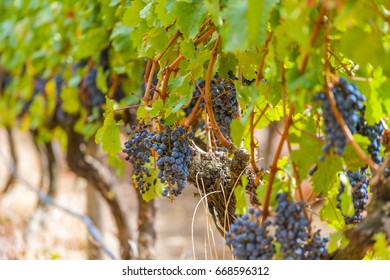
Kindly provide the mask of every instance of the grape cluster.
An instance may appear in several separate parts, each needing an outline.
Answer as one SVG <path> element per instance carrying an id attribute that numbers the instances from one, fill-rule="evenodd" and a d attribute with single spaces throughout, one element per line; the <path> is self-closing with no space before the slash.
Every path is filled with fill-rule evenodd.
<path id="1" fill-rule="evenodd" d="M 132 130 L 129 134 L 130 138 L 125 142 L 123 152 L 127 154 L 126 158 L 129 162 L 133 164 L 134 170 L 135 180 L 140 193 L 144 194 L 150 189 L 151 183 L 146 180 L 147 178 L 151 176 L 150 169 L 144 166 L 146 163 L 150 162 L 150 158 L 151 154 L 150 148 L 152 148 L 152 144 L 151 140 L 153 136 L 153 133 L 148 131 L 146 126 L 140 124 L 138 128 L 133 125 Z"/>
<path id="2" fill-rule="evenodd" d="M 359 222 L 363 219 L 362 212 L 365 210 L 368 199 L 368 185 L 369 181 L 364 172 L 360 171 L 353 172 L 349 170 L 345 174 L 348 178 L 351 186 L 353 190 L 352 195 L 353 202 L 355 213 L 353 216 L 344 216 L 345 224 L 355 224 Z M 341 209 L 341 195 L 345 190 L 345 186 L 341 181 L 340 184 L 339 191 L 336 198 L 338 202 L 337 205 L 338 208 Z"/>
<path id="3" fill-rule="evenodd" d="M 276 240 L 281 246 L 281 252 L 284 259 L 291 260 L 297 260 L 324 259 L 327 255 L 326 243 L 328 242 L 328 238 L 321 238 L 319 231 L 318 231 L 311 236 L 311 226 L 304 214 L 304 202 L 293 202 L 288 200 L 287 193 L 277 194 L 278 205 L 276 208 L 276 212 L 274 224 L 275 224 L 276 228 L 275 234 Z"/>
<path id="4" fill-rule="evenodd" d="M 228 81 L 223 80 L 219 83 L 214 79 L 210 89 L 212 101 L 213 112 L 217 123 L 223 135 L 230 138 L 230 124 L 233 118 L 237 117 L 238 111 L 238 104 L 236 96 L 236 90 L 234 84 Z"/>
<path id="5" fill-rule="evenodd" d="M 371 156 L 372 160 L 378 164 L 381 164 L 383 159 L 382 158 L 380 154 L 381 138 L 381 137 L 384 133 L 384 128 L 381 122 L 378 123 L 371 126 L 367 124 L 367 123 L 362 117 L 357 127 L 357 132 L 362 135 L 368 137 L 370 143 L 368 147 L 368 151 Z"/>
<path id="6" fill-rule="evenodd" d="M 346 79 L 340 78 L 339 82 L 331 89 L 333 93 L 337 107 L 351 133 L 355 133 L 357 125 L 360 119 L 360 115 L 363 109 L 363 103 L 365 100 L 365 96 L 361 94 L 357 87 L 352 83 L 348 83 Z M 322 101 L 322 107 L 325 129 L 325 137 L 327 142 L 323 148 L 324 152 L 329 153 L 331 148 L 333 147 L 337 155 L 342 155 L 346 146 L 347 140 L 333 113 L 330 102 L 326 94 L 321 92 L 316 95 L 314 99 L 316 101 Z"/>
<path id="7" fill-rule="evenodd" d="M 158 170 L 157 178 L 159 178 L 161 182 L 168 185 L 163 191 L 163 196 L 168 196 L 168 197 L 180 195 L 182 191 L 186 186 L 187 177 L 189 176 L 188 166 L 194 153 L 190 146 L 190 140 L 194 137 L 192 132 L 187 133 L 183 127 L 179 126 L 173 129 L 164 125 L 164 129 L 152 137 L 152 147 L 158 155 L 156 163 Z"/>
<path id="8" fill-rule="evenodd" d="M 82 88 L 85 95 L 81 95 L 84 106 L 88 107 L 88 108 L 97 106 L 100 109 L 103 104 L 105 104 L 105 97 L 103 93 L 97 86 L 97 67 L 92 67 L 88 72 L 84 78 L 83 82 L 82 83 Z"/>
<path id="9" fill-rule="evenodd" d="M 269 235 L 268 227 L 275 227 L 275 239 L 281 246 L 280 252 L 284 260 L 313 260 L 326 259 L 328 256 L 326 245 L 329 240 L 328 238 L 322 238 L 319 231 L 312 233 L 310 224 L 304 213 L 304 202 L 293 202 L 288 200 L 287 193 L 277 194 L 277 201 L 276 214 L 273 222 L 267 220 L 262 224 L 258 223 L 261 212 L 250 209 L 249 214 L 236 219 L 230 227 L 230 231 L 226 235 L 226 244 L 233 247 L 233 254 L 239 259 L 271 259 L 275 253 L 275 248 L 273 244 L 274 238 Z"/>
<path id="10" fill-rule="evenodd" d="M 275 248 L 273 244 L 273 238 L 268 235 L 268 228 L 272 222 L 268 220 L 263 224 L 260 223 L 261 212 L 252 208 L 248 210 L 250 214 L 246 214 L 241 217 L 236 219 L 230 227 L 230 232 L 226 233 L 226 242 L 228 246 L 232 246 L 233 250 L 233 253 L 237 259 L 244 260 L 261 260 L 272 259 L 275 252 Z"/>

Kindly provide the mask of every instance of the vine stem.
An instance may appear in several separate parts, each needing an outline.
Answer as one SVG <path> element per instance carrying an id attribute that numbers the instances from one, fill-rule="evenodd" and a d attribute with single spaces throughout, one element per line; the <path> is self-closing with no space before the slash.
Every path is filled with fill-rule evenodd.
<path id="1" fill-rule="evenodd" d="M 191 112 L 185 120 L 183 124 L 184 127 L 186 128 L 193 124 L 202 111 L 202 108 L 200 108 L 201 104 L 202 100 L 203 102 L 203 97 L 204 95 L 200 87 L 194 82 L 196 85 L 196 86 L 201 94 L 198 98 L 198 99 L 193 108 Z"/>
<path id="2" fill-rule="evenodd" d="M 254 123 L 254 127 L 256 127 L 259 122 L 263 116 L 264 116 L 266 112 L 270 107 L 269 103 L 267 103 L 256 120 Z"/>
<path id="3" fill-rule="evenodd" d="M 323 18 L 325 14 L 326 10 L 325 4 L 323 2 L 321 5 L 321 10 L 320 8 L 319 14 L 316 20 L 315 25 L 310 41 L 310 47 L 313 47 L 318 36 L 321 26 L 321 25 L 323 22 Z M 303 61 L 300 69 L 300 73 L 301 73 L 305 72 L 309 58 L 310 54 L 310 48 L 306 53 L 303 59 Z"/>
<path id="4" fill-rule="evenodd" d="M 286 119 L 287 117 L 287 96 L 286 77 L 286 73 L 285 69 L 284 64 L 285 63 L 281 62 L 281 86 L 283 105 L 283 114 Z M 293 168 L 293 173 L 296 183 L 296 184 L 301 200 L 304 200 L 301 184 L 301 180 L 299 174 L 295 161 L 292 160 L 290 156 L 292 168 Z M 291 149 L 291 144 L 287 139 L 287 147 L 290 155 L 291 155 L 292 147 Z M 304 213 L 307 218 L 308 218 L 308 214 L 305 207 L 304 209 Z M 291 121 L 291 125 L 293 125 L 292 119 Z"/>
<path id="5" fill-rule="evenodd" d="M 118 111 L 130 109 L 137 108 L 145 105 L 139 104 L 135 104 L 137 105 L 132 105 L 119 108 L 115 109 L 114 110 L 114 111 Z"/>
<path id="6" fill-rule="evenodd" d="M 164 70 L 166 71 L 164 75 L 161 93 L 161 97 L 164 103 L 167 95 L 167 89 L 170 76 L 172 72 L 173 71 L 177 68 L 180 63 L 185 57 L 181 54 Z M 209 37 L 216 31 L 215 27 L 211 27 L 210 29 L 197 39 L 194 43 L 195 47 L 202 43 L 205 40 Z"/>
<path id="7" fill-rule="evenodd" d="M 263 77 L 262 72 L 263 74 L 263 67 L 264 69 L 266 55 L 268 54 L 268 47 L 273 35 L 273 31 L 271 32 L 269 32 L 268 36 L 267 36 L 263 50 L 261 60 L 258 69 L 257 73 L 256 86 L 259 86 L 260 82 L 261 81 Z"/>
<path id="8" fill-rule="evenodd" d="M 253 109 L 250 114 L 250 147 L 251 159 L 250 159 L 252 167 L 254 173 L 257 174 L 259 170 L 258 169 L 256 164 L 255 155 L 254 151 L 255 151 L 254 131 L 254 118 L 255 112 Z M 257 175 L 256 176 L 257 178 Z"/>
<path id="9" fill-rule="evenodd" d="M 154 60 L 150 71 L 149 74 L 148 80 L 145 91 L 144 101 L 148 102 L 149 100 L 150 102 L 150 91 L 152 83 L 155 70 L 157 65 L 159 61 L 165 54 L 168 50 L 174 43 L 181 34 L 180 31 L 177 31 L 173 36 L 168 43 L 167 47 L 159 54 L 156 56 Z"/>
<path id="10" fill-rule="evenodd" d="M 331 49 L 328 49 L 329 54 L 330 53 L 346 72 L 349 77 L 352 77 L 353 75 L 351 70 L 347 68 L 345 64 L 341 61 Z"/>
<path id="11" fill-rule="evenodd" d="M 275 176 L 278 170 L 277 165 L 278 160 L 280 156 L 283 146 L 284 143 L 288 135 L 288 131 L 290 126 L 292 123 L 292 118 L 294 110 L 295 109 L 291 106 L 290 105 L 290 110 L 284 126 L 284 129 L 277 147 L 277 149 L 274 156 L 273 161 L 270 167 L 270 172 L 267 185 L 263 208 L 263 214 L 262 219 L 263 223 L 264 223 L 268 216 L 269 212 L 270 196 L 271 198 L 272 187 Z"/>
<path id="12" fill-rule="evenodd" d="M 220 36 L 218 36 L 213 48 L 206 74 L 205 83 L 205 101 L 207 112 L 209 116 L 211 125 L 214 132 L 219 140 L 223 146 L 232 151 L 233 145 L 228 139 L 227 140 L 221 132 L 215 118 L 212 106 L 211 94 L 210 93 L 211 84 L 213 67 L 217 57 L 219 44 L 220 44 Z"/>
<path id="13" fill-rule="evenodd" d="M 109 98 L 112 99 L 114 98 L 115 92 L 117 89 L 119 85 L 119 76 L 118 74 L 114 74 L 113 76 L 112 74 L 112 84 L 107 95 L 108 95 Z"/>

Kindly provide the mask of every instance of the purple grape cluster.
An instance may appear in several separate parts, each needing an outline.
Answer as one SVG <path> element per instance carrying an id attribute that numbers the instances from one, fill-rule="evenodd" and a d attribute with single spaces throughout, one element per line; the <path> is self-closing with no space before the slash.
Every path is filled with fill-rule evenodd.
<path id="1" fill-rule="evenodd" d="M 310 224 L 304 213 L 304 202 L 293 202 L 288 200 L 287 193 L 277 194 L 277 201 L 276 214 L 273 222 L 267 220 L 260 225 L 259 218 L 262 212 L 251 209 L 249 211 L 249 215 L 244 215 L 240 218 L 237 218 L 230 227 L 230 231 L 226 235 L 226 244 L 233 247 L 233 254 L 239 259 L 272 259 L 275 253 L 274 240 L 280 244 L 280 252 L 283 259 L 288 260 L 313 260 L 326 259 L 328 256 L 326 245 L 329 239 L 321 237 L 320 231 L 312 232 Z M 275 230 L 275 237 L 270 236 L 268 228 L 272 226 Z"/>
<path id="2" fill-rule="evenodd" d="M 349 171 L 344 173 L 348 178 L 351 186 L 353 190 L 352 194 L 352 198 L 355 211 L 355 214 L 352 216 L 344 216 L 345 224 L 355 224 L 359 222 L 363 219 L 362 212 L 365 211 L 368 198 L 369 194 L 368 193 L 368 187 L 369 181 L 365 173 L 359 170 L 355 172 Z M 336 198 L 338 202 L 337 205 L 338 208 L 341 209 L 341 200 L 340 196 L 345 190 L 345 186 L 341 181 L 340 183 L 339 191 Z"/>
<path id="3" fill-rule="evenodd" d="M 276 227 L 275 236 L 277 241 L 281 246 L 281 252 L 283 256 L 283 259 L 290 260 L 308 260 L 325 259 L 328 254 L 326 247 L 326 243 L 328 242 L 328 238 L 321 238 L 319 231 L 311 235 L 311 226 L 304 214 L 304 208 L 305 206 L 303 202 L 293 202 L 288 200 L 287 192 L 286 193 L 278 194 L 276 199 L 278 204 L 276 208 L 276 213 L 274 223 Z"/>
<path id="4" fill-rule="evenodd" d="M 127 154 L 126 158 L 129 162 L 133 164 L 134 169 L 135 181 L 138 188 L 141 194 L 146 193 L 151 188 L 151 183 L 147 181 L 147 177 L 151 177 L 150 169 L 144 166 L 146 163 L 150 162 L 151 153 L 150 149 L 152 145 L 151 139 L 153 138 L 153 133 L 148 131 L 147 127 L 141 124 L 137 127 L 133 126 L 131 132 L 129 132 L 129 139 L 124 143 L 125 149 L 122 151 Z"/>
<path id="5" fill-rule="evenodd" d="M 238 113 L 238 104 L 236 96 L 236 91 L 235 87 L 233 83 L 226 80 L 222 80 L 219 84 L 215 79 L 212 84 L 210 89 L 212 101 L 213 112 L 217 123 L 223 135 L 230 138 L 230 125 L 233 119 L 237 117 Z"/>
<path id="6" fill-rule="evenodd" d="M 365 100 L 365 96 L 361 94 L 357 87 L 352 83 L 348 83 L 346 79 L 340 78 L 339 82 L 331 89 L 333 93 L 337 107 L 343 118 L 351 133 L 356 133 L 356 127 L 361 117 L 361 113 L 363 109 L 363 103 Z M 324 120 L 326 143 L 323 148 L 324 152 L 329 153 L 332 147 L 337 155 L 343 155 L 347 141 L 347 140 L 333 113 L 330 102 L 326 94 L 321 92 L 316 95 L 314 99 L 316 101 L 322 101 L 322 108 Z"/>
<path id="7" fill-rule="evenodd" d="M 164 189 L 162 195 L 170 197 L 180 195 L 182 191 L 186 186 L 187 177 L 189 176 L 188 166 L 194 153 L 190 146 L 190 141 L 193 137 L 193 132 L 186 133 L 185 129 L 180 125 L 172 130 L 169 126 L 164 126 L 164 129 L 152 137 L 152 149 L 158 154 L 158 158 L 156 164 L 159 170 L 157 176 L 161 182 L 167 185 Z"/>
<path id="8" fill-rule="evenodd" d="M 273 244 L 273 238 L 269 234 L 268 228 L 271 224 L 271 220 L 267 220 L 264 224 L 260 224 L 261 212 L 252 208 L 248 210 L 250 214 L 246 214 L 236 219 L 230 227 L 230 232 L 226 233 L 226 244 L 233 247 L 233 253 L 237 259 L 244 260 L 262 260 L 271 259 L 275 253 L 275 247 Z"/>
<path id="9" fill-rule="evenodd" d="M 357 132 L 362 135 L 368 137 L 370 143 L 367 149 L 369 153 L 371 156 L 372 160 L 378 164 L 381 164 L 383 160 L 380 154 L 381 141 L 381 137 L 384 133 L 384 128 L 381 122 L 378 123 L 371 126 L 367 124 L 367 123 L 362 117 L 357 127 Z"/>

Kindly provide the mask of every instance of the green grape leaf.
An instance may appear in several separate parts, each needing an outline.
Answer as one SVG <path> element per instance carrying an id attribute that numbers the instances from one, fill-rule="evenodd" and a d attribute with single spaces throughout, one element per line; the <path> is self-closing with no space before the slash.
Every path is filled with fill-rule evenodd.
<path id="1" fill-rule="evenodd" d="M 236 205 L 235 214 L 240 215 L 247 213 L 247 208 L 246 195 L 246 186 L 248 182 L 248 178 L 246 176 L 242 176 L 241 179 L 241 184 L 235 186 L 234 191 L 234 195 L 236 199 Z"/>
<path id="2" fill-rule="evenodd" d="M 102 67 L 99 67 L 97 72 L 96 83 L 98 88 L 103 92 L 107 92 L 108 90 L 106 75 L 105 74 Z"/>
<path id="3" fill-rule="evenodd" d="M 193 87 L 193 83 L 190 75 L 188 75 L 175 78 L 169 80 L 168 87 L 168 91 L 170 94 L 167 100 L 165 105 L 167 109 L 172 110 L 169 112 L 175 113 L 181 110 L 183 106 L 189 103 L 192 97 Z"/>
<path id="4" fill-rule="evenodd" d="M 349 170 L 356 170 L 365 166 L 367 164 L 361 160 L 352 146 L 353 145 L 347 144 L 343 156 L 345 164 Z M 354 136 L 355 141 L 359 144 L 359 146 L 365 149 L 370 143 L 370 142 L 367 137 L 356 134 Z"/>
<path id="5" fill-rule="evenodd" d="M 205 62 L 209 60 L 210 59 L 211 51 L 209 50 L 204 50 L 206 51 L 202 51 L 197 54 L 196 59 L 193 59 L 188 65 L 186 70 L 191 71 L 192 74 L 195 80 L 201 77 L 205 77 L 204 76 L 205 65 L 204 67 Z"/>
<path id="6" fill-rule="evenodd" d="M 142 195 L 142 197 L 146 202 L 150 201 L 156 197 L 160 197 L 162 193 L 164 186 L 157 178 L 157 174 L 158 170 L 157 168 L 154 168 L 154 164 L 155 163 L 152 162 L 145 164 L 145 168 L 149 168 L 151 175 L 150 177 L 146 177 L 146 181 L 151 183 L 150 189 Z M 136 184 L 135 180 L 134 181 Z"/>
<path id="7" fill-rule="evenodd" d="M 240 50 L 244 50 L 247 45 L 248 32 L 248 28 L 245 20 L 247 15 L 248 9 L 248 5 L 247 1 L 243 1 L 229 0 L 225 8 L 222 12 L 222 16 L 225 20 L 224 23 L 221 27 L 220 33 L 222 38 L 222 44 L 226 52 Z"/>
<path id="8" fill-rule="evenodd" d="M 80 103 L 78 89 L 73 87 L 63 87 L 61 93 L 60 97 L 62 102 L 62 106 L 63 110 L 67 113 L 72 114 L 79 112 L 80 108 Z"/>
<path id="9" fill-rule="evenodd" d="M 204 0 L 204 4 L 207 10 L 210 14 L 212 19 L 212 21 L 214 24 L 214 25 L 218 26 L 221 21 L 220 20 L 221 13 L 220 10 L 220 5 L 219 1 L 213 0 Z"/>
<path id="10" fill-rule="evenodd" d="M 341 213 L 339 209 L 337 207 L 336 194 L 333 195 L 328 197 L 325 201 L 325 202 L 320 211 L 320 215 L 321 219 L 326 221 L 328 225 L 337 230 L 339 230 L 343 229 L 345 225 L 344 218 Z M 336 191 L 338 190 L 338 185 L 339 184 L 335 185 Z"/>
<path id="11" fill-rule="evenodd" d="M 171 114 L 167 115 L 164 119 L 164 124 L 169 126 L 172 125 L 177 122 L 178 118 L 177 114 Z"/>
<path id="12" fill-rule="evenodd" d="M 390 251 L 389 249 L 386 235 L 383 233 L 376 233 L 373 238 L 375 241 L 373 248 L 373 254 L 372 259 L 381 260 L 390 260 Z"/>
<path id="13" fill-rule="evenodd" d="M 95 142 L 98 144 L 102 143 L 102 149 L 110 155 L 116 155 L 121 149 L 120 135 L 120 131 L 118 126 L 115 120 L 114 115 L 115 114 L 114 107 L 115 101 L 106 98 L 106 103 L 107 109 L 106 107 L 105 117 L 103 125 L 97 132 L 95 136 Z"/>
<path id="14" fill-rule="evenodd" d="M 192 40 L 183 40 L 180 44 L 180 48 L 182 53 L 185 58 L 190 59 L 196 57 L 195 46 Z"/>
<path id="15" fill-rule="evenodd" d="M 339 180 L 337 175 L 340 170 L 342 170 L 342 162 L 340 157 L 335 156 L 331 155 L 326 155 L 324 161 L 321 161 L 317 164 L 318 168 L 311 179 L 314 189 L 315 193 L 322 194 L 326 195 L 330 188 Z"/>
<path id="16" fill-rule="evenodd" d="M 110 42 L 109 37 L 109 31 L 104 28 L 96 28 L 90 30 L 80 38 L 77 47 L 77 51 L 76 56 L 78 60 L 86 57 L 95 55 L 104 49 L 108 46 Z"/>
<path id="17" fill-rule="evenodd" d="M 248 126 L 239 119 L 233 119 L 233 120 L 230 125 L 231 131 L 232 132 L 231 134 L 233 143 L 237 146 L 240 146 L 243 139 L 244 134 L 249 130 L 246 129 L 247 127 Z"/>
<path id="18" fill-rule="evenodd" d="M 373 71 L 373 75 L 374 79 L 371 80 L 369 84 L 370 88 L 369 96 L 368 94 L 367 98 L 366 107 L 364 116 L 368 123 L 373 124 L 378 122 L 382 118 L 384 114 L 382 104 L 384 99 L 389 97 L 381 92 L 384 92 L 382 86 L 386 82 L 387 78 L 384 76 L 382 68 L 379 67 Z"/>
<path id="19" fill-rule="evenodd" d="M 223 53 L 219 56 L 218 57 L 218 62 L 217 60 L 218 66 L 218 74 L 222 76 L 223 77 L 228 77 L 228 72 L 230 69 L 233 73 L 237 72 L 234 70 L 237 68 L 238 60 L 234 54 L 232 53 Z"/>
<path id="20" fill-rule="evenodd" d="M 292 150 L 291 154 L 291 158 L 295 163 L 299 172 L 300 178 L 306 178 L 308 175 L 310 170 L 317 161 L 318 163 L 318 159 L 322 154 L 322 143 L 318 139 L 314 137 L 307 136 L 304 134 L 299 135 L 290 135 L 289 140 L 290 141 L 299 145 L 297 149 Z"/>
<path id="21" fill-rule="evenodd" d="M 346 216 L 353 216 L 355 212 L 354 205 L 353 206 L 352 188 L 349 181 L 348 177 L 342 171 L 339 175 L 340 181 L 344 186 L 344 190 L 340 195 L 340 205 L 342 214 Z"/>
<path id="22" fill-rule="evenodd" d="M 141 18 L 140 13 L 141 11 L 145 6 L 146 5 L 143 0 L 133 0 L 130 7 L 128 7 L 123 17 L 123 21 L 122 19 L 123 24 L 130 26 L 137 26 L 140 22 Z"/>
<path id="23" fill-rule="evenodd" d="M 267 0 L 263 1 L 253 0 L 248 0 L 248 10 L 247 14 L 248 26 L 248 45 L 252 45 L 263 44 L 265 41 L 267 29 L 267 23 L 269 19 L 271 11 L 275 5 L 279 1 L 275 0 Z"/>
<path id="24" fill-rule="evenodd" d="M 258 66 L 259 60 L 259 56 L 258 52 L 254 49 L 248 49 L 244 51 L 237 51 L 236 54 L 239 63 L 239 67 L 242 72 L 243 76 L 245 76 L 245 78 L 249 80 L 257 78 L 257 74 L 256 73 Z"/>
<path id="25" fill-rule="evenodd" d="M 113 167 L 118 177 L 123 177 L 124 175 L 124 171 L 126 167 L 126 165 L 124 161 L 116 155 L 108 155 L 108 162 L 111 167 Z"/>
<path id="26" fill-rule="evenodd" d="M 343 34 L 340 38 L 340 51 L 346 56 L 363 67 L 365 67 L 369 64 L 376 68 L 379 66 L 383 66 L 388 69 L 390 62 L 390 56 L 383 43 L 383 39 L 381 33 L 376 31 L 372 30 L 371 31 L 366 28 L 353 27 Z M 349 47 L 352 45 L 356 47 L 353 48 Z M 362 38 L 366 38 L 363 41 Z"/>
<path id="27" fill-rule="evenodd" d="M 164 104 L 162 100 L 160 99 L 155 101 L 154 101 L 152 105 L 153 106 L 151 110 L 149 112 L 149 116 L 151 117 L 155 117 L 164 112 Z"/>
<path id="28" fill-rule="evenodd" d="M 165 26 L 169 26 L 174 22 L 175 18 L 173 11 L 174 11 L 174 5 L 176 1 L 177 0 L 159 0 L 156 6 L 156 8 L 155 10 L 158 16 L 158 18 L 164 25 Z"/>
<path id="29" fill-rule="evenodd" d="M 139 108 L 138 106 L 137 113 L 137 118 L 138 120 L 145 119 L 147 117 L 148 111 L 146 108 L 146 106 L 140 106 Z"/>
<path id="30" fill-rule="evenodd" d="M 191 2 L 187 2 L 177 1 L 174 7 L 174 11 L 177 18 L 177 24 L 179 27 L 185 38 L 193 39 L 198 32 L 200 22 L 206 10 L 203 4 L 203 0 L 194 0 Z"/>
<path id="31" fill-rule="evenodd" d="M 343 249 L 343 248 L 349 244 L 349 239 L 345 236 L 343 231 L 337 231 L 332 233 L 331 233 L 329 237 L 328 248 L 329 253 L 331 253 L 335 251 Z"/>

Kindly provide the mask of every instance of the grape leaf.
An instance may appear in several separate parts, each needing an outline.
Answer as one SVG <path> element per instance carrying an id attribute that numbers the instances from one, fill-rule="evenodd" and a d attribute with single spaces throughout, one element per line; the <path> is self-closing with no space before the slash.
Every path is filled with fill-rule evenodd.
<path id="1" fill-rule="evenodd" d="M 234 191 L 234 195 L 236 199 L 236 205 L 235 214 L 240 215 L 247 213 L 247 208 L 246 195 L 245 197 L 246 191 L 246 186 L 248 182 L 248 180 L 246 176 L 242 176 L 241 179 L 241 184 L 235 186 Z"/>
<path id="2" fill-rule="evenodd" d="M 114 155 L 118 153 L 121 149 L 120 135 L 120 131 L 114 117 L 114 107 L 115 101 L 106 98 L 106 104 L 107 108 L 105 113 L 105 117 L 103 125 L 97 132 L 95 136 L 95 141 L 97 144 L 102 143 L 102 149 L 110 155 Z"/>
<path id="3" fill-rule="evenodd" d="M 123 17 L 123 21 L 122 19 L 123 24 L 131 26 L 137 26 L 140 22 L 141 19 L 140 14 L 141 10 L 145 7 L 145 4 L 143 0 L 133 0 L 131 3 L 131 5 L 126 11 Z"/>
<path id="4" fill-rule="evenodd" d="M 338 181 L 337 174 L 342 168 L 342 162 L 340 157 L 335 156 L 331 155 L 327 155 L 324 161 L 321 161 L 317 164 L 318 168 L 311 179 L 314 189 L 315 193 L 320 194 L 327 194 L 328 190 Z"/>
<path id="5" fill-rule="evenodd" d="M 380 260 L 390 260 L 390 251 L 388 247 L 387 238 L 385 234 L 383 233 L 376 233 L 373 238 L 375 241 L 373 248 L 373 259 Z"/>
<path id="6" fill-rule="evenodd" d="M 248 10 L 247 14 L 248 26 L 248 45 L 252 45 L 263 44 L 265 41 L 267 29 L 267 23 L 270 16 L 270 12 L 278 1 L 276 0 L 267 0 L 263 1 L 253 0 L 248 0 Z"/>
<path id="7" fill-rule="evenodd" d="M 247 25 L 245 20 L 247 15 L 248 7 L 247 1 L 243 1 L 229 0 L 227 4 L 225 9 L 222 11 L 222 15 L 225 21 L 220 30 L 222 39 L 222 43 L 224 48 L 226 52 L 238 50 L 244 50 L 247 45 L 248 32 Z"/>
<path id="8" fill-rule="evenodd" d="M 344 247 L 348 245 L 349 241 L 349 240 L 345 235 L 343 231 L 338 231 L 331 233 L 329 237 L 328 249 L 329 253 L 331 253 L 337 250 L 343 249 Z"/>
<path id="9" fill-rule="evenodd" d="M 349 181 L 347 176 L 342 172 L 339 175 L 340 181 L 344 186 L 344 190 L 340 195 L 340 205 L 341 211 L 344 216 L 353 216 L 355 212 L 353 201 L 352 192 L 352 188 Z"/>
<path id="10" fill-rule="evenodd" d="M 203 4 L 203 0 L 195 0 L 191 2 L 184 2 L 180 1 L 176 2 L 174 8 L 175 14 L 177 17 L 177 25 L 179 26 L 180 30 L 186 38 L 193 39 L 198 32 L 200 21 L 206 10 Z"/>
<path id="11" fill-rule="evenodd" d="M 343 229 L 345 225 L 343 216 L 342 215 L 339 209 L 336 207 L 337 203 L 336 198 L 336 194 L 333 194 L 326 199 L 324 204 L 321 209 L 320 212 L 321 219 L 326 221 L 330 226 L 337 230 L 339 230 Z M 335 189 L 336 187 L 338 191 L 338 185 L 336 186 L 335 184 Z"/>
<path id="12" fill-rule="evenodd" d="M 76 55 L 77 59 L 81 59 L 90 56 L 92 56 L 106 48 L 109 44 L 110 42 L 108 38 L 109 38 L 109 33 L 107 29 L 103 28 L 94 28 L 96 29 L 92 29 L 82 36 L 79 41 L 77 48 L 77 51 Z"/>
<path id="13" fill-rule="evenodd" d="M 313 137 L 305 136 L 302 134 L 298 136 L 296 135 L 291 135 L 288 140 L 299 145 L 297 149 L 292 150 L 291 154 L 291 158 L 295 163 L 297 167 L 299 174 L 300 178 L 307 178 L 309 171 L 318 160 L 318 159 L 322 154 L 322 143 Z"/>
<path id="14" fill-rule="evenodd" d="M 233 53 L 222 53 L 218 58 L 218 62 L 217 60 L 218 66 L 218 74 L 222 76 L 223 77 L 228 77 L 228 72 L 229 70 L 235 73 L 236 71 L 235 72 L 238 62 L 238 61 L 236 57 Z"/>
<path id="15" fill-rule="evenodd" d="M 71 87 L 63 87 L 61 93 L 60 97 L 62 102 L 62 107 L 65 112 L 71 114 L 79 112 L 80 108 L 80 104 L 79 95 L 77 88 Z"/>

